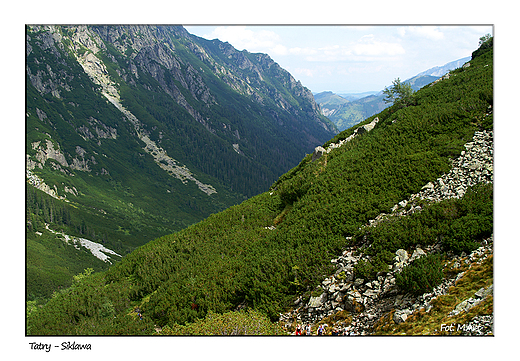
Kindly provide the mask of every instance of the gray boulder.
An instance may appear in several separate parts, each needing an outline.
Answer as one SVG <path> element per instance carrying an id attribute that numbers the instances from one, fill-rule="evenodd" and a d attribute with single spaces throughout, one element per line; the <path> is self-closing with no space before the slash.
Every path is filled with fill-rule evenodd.
<path id="1" fill-rule="evenodd" d="M 411 262 L 412 262 L 417 259 L 421 257 L 426 255 L 426 253 L 420 248 L 416 248 L 413 253 L 409 260 Z"/>
<path id="2" fill-rule="evenodd" d="M 316 147 L 312 155 L 312 157 L 311 161 L 313 162 L 321 157 L 327 151 L 321 146 L 317 146 L 319 147 Z"/>
<path id="3" fill-rule="evenodd" d="M 407 251 L 403 249 L 400 249 L 396 251 L 396 256 L 395 260 L 398 262 L 403 262 L 407 261 L 409 257 Z"/>
<path id="4" fill-rule="evenodd" d="M 323 293 L 321 296 L 313 297 L 310 298 L 308 305 L 308 307 L 317 308 L 321 307 L 324 303 L 326 301 L 327 297 L 326 293 Z"/>
<path id="5" fill-rule="evenodd" d="M 397 324 L 399 324 L 405 322 L 410 314 L 412 314 L 412 311 L 408 309 L 403 309 L 405 310 L 399 310 L 395 311 L 393 318 L 394 322 Z"/>

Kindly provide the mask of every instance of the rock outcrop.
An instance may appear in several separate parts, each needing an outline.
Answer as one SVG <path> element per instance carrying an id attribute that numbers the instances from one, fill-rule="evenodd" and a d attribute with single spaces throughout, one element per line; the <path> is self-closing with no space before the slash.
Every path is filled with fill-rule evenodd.
<path id="1" fill-rule="evenodd" d="M 474 135 L 472 141 L 468 142 L 458 158 L 453 160 L 451 170 L 433 182 L 429 182 L 423 186 L 421 191 L 412 195 L 407 199 L 400 201 L 393 207 L 391 215 L 383 214 L 368 222 L 370 226 L 374 226 L 390 216 L 403 216 L 415 213 L 422 209 L 417 201 L 426 200 L 433 202 L 439 202 L 446 199 L 463 197 L 468 188 L 480 183 L 493 183 L 493 131 L 477 131 Z"/>
<path id="2" fill-rule="evenodd" d="M 31 170 L 36 167 L 43 168 L 47 160 L 52 159 L 64 167 L 70 167 L 63 153 L 60 148 L 58 143 L 54 143 L 49 139 L 47 139 L 44 146 L 43 142 L 39 141 L 32 143 L 32 149 L 36 151 L 36 154 L 34 155 L 35 161 L 28 156 L 27 159 L 27 169 Z"/>
<path id="3" fill-rule="evenodd" d="M 280 315 L 280 322 L 288 328 L 292 323 L 315 324 L 328 317 L 347 311 L 350 316 L 350 321 L 336 324 L 348 335 L 367 335 L 373 332 L 374 324 L 386 314 L 393 311 L 393 323 L 398 324 L 406 322 L 407 318 L 415 312 L 422 309 L 429 313 L 431 306 L 431 301 L 440 296 L 446 294 L 452 285 L 465 275 L 462 271 L 453 277 L 446 279 L 431 292 L 415 297 L 409 294 L 403 294 L 396 288 L 396 273 L 415 260 L 428 254 L 438 252 L 438 246 L 431 246 L 424 248 L 417 247 L 410 255 L 404 248 L 396 251 L 394 261 L 387 273 L 380 274 L 371 282 L 354 276 L 354 266 L 361 261 L 368 260 L 368 256 L 356 251 L 357 247 L 349 247 L 338 257 L 330 261 L 336 265 L 336 272 L 323 280 L 319 288 L 320 293 L 305 300 L 301 298 L 296 301 L 295 309 L 288 313 Z M 479 183 L 493 183 L 493 132 L 489 131 L 475 132 L 473 139 L 465 145 L 465 149 L 453 162 L 452 170 L 433 182 L 426 184 L 421 191 L 400 202 L 394 206 L 390 215 L 381 214 L 366 225 L 373 227 L 389 217 L 406 216 L 423 209 L 415 203 L 422 199 L 437 202 L 445 199 L 462 197 L 468 188 Z M 482 241 L 482 246 L 467 256 L 465 254 L 452 260 L 455 268 L 464 262 L 479 264 L 493 254 L 493 237 Z M 493 286 L 478 290 L 474 296 L 458 304 L 448 316 L 454 316 L 462 312 L 466 312 L 492 294 Z M 493 330 L 493 317 L 482 316 L 474 319 L 465 334 L 487 334 Z M 336 146 L 325 149 L 319 146 L 315 152 L 317 158 L 335 148 Z M 377 117 L 373 122 L 365 126 L 363 131 L 370 131 L 377 122 Z M 359 133 L 359 129 L 349 139 Z"/>
<path id="4" fill-rule="evenodd" d="M 67 201 L 65 197 L 58 194 L 58 190 L 55 184 L 52 188 L 44 182 L 45 181 L 33 173 L 30 169 L 26 169 L 26 179 L 27 183 L 44 192 L 52 197 L 56 199 L 59 199 Z"/>
<path id="5" fill-rule="evenodd" d="M 410 294 L 402 294 L 396 287 L 396 273 L 417 258 L 435 251 L 434 247 L 423 249 L 417 248 L 410 258 L 405 250 L 397 250 L 393 266 L 388 273 L 377 276 L 375 280 L 369 281 L 358 278 L 354 278 L 353 269 L 358 262 L 367 258 L 356 254 L 356 248 L 346 249 L 341 256 L 330 261 L 336 265 L 336 272 L 324 280 L 320 286 L 321 294 L 305 300 L 301 298 L 297 300 L 293 311 L 280 315 L 280 322 L 289 329 L 293 323 L 308 324 L 313 325 L 328 317 L 347 311 L 350 317 L 350 321 L 336 324 L 347 335 L 368 335 L 372 333 L 376 322 L 389 312 L 393 312 L 393 323 L 398 324 L 405 322 L 409 316 L 420 310 L 428 312 L 432 309 L 431 302 L 438 297 L 447 294 L 450 288 L 457 281 L 463 277 L 466 271 L 461 272 L 450 278 L 446 279 L 429 293 L 415 297 Z M 492 238 L 485 240 L 485 245 L 472 252 L 469 256 L 463 255 L 455 258 L 451 261 L 456 267 L 462 263 L 471 263 L 480 264 L 492 254 Z M 467 311 L 481 302 L 491 295 L 494 287 L 490 286 L 475 293 L 474 297 L 462 302 L 451 312 L 450 316 Z"/>
<path id="6" fill-rule="evenodd" d="M 353 139 L 357 136 L 367 132 L 371 131 L 379 121 L 379 117 L 375 117 L 370 123 L 360 126 L 354 130 L 353 134 L 346 138 L 341 140 L 337 143 L 330 143 L 326 149 L 321 146 L 316 147 L 312 155 L 311 161 L 315 162 L 314 161 L 318 159 L 324 154 L 328 154 L 333 150 L 342 146 Z"/>
<path id="7" fill-rule="evenodd" d="M 493 285 L 486 288 L 482 288 L 475 292 L 474 297 L 471 297 L 463 301 L 456 306 L 454 310 L 449 313 L 449 316 L 454 316 L 462 312 L 468 312 L 472 308 L 476 306 L 484 300 L 485 298 L 493 293 Z"/>

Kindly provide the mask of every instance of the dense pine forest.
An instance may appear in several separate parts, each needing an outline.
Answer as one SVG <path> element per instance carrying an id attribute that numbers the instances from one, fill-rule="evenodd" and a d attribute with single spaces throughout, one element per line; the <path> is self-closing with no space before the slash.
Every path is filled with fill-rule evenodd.
<path id="1" fill-rule="evenodd" d="M 311 93 L 268 56 L 240 51 L 218 40 L 208 41 L 190 34 L 181 26 L 123 25 L 27 25 L 25 35 L 26 106 L 25 110 L 26 196 L 28 300 L 42 303 L 55 292 L 71 285 L 72 276 L 90 267 L 97 271 L 106 270 L 108 266 L 85 251 L 66 244 L 56 232 L 88 239 L 124 256 L 155 238 L 179 231 L 229 207 L 267 190 L 278 177 L 299 163 L 304 155 L 337 133 L 333 124 L 320 113 Z"/>
<path id="2" fill-rule="evenodd" d="M 281 312 L 290 309 L 296 297 L 310 298 L 324 277 L 333 271 L 330 261 L 346 247 L 357 246 L 359 252 L 369 256 L 369 261 L 358 263 L 355 277 L 370 278 L 387 271 L 396 250 L 437 244 L 441 244 L 441 253 L 428 259 L 426 267 L 419 262 L 401 274 L 398 282 L 401 292 L 425 292 L 443 279 L 441 259 L 446 255 L 467 253 L 477 248 L 480 241 L 493 234 L 493 184 L 475 185 L 461 198 L 436 203 L 423 201 L 421 212 L 370 228 L 364 226 L 381 213 L 390 213 L 393 206 L 449 171 L 455 158 L 464 150 L 464 144 L 471 140 L 475 131 L 493 130 L 493 115 L 488 111 L 493 105 L 493 38 L 474 52 L 469 65 L 450 72 L 450 76 L 432 85 L 426 85 L 404 102 L 398 102 L 359 125 L 369 124 L 376 116 L 379 120 L 373 130 L 356 137 L 349 142 L 314 161 L 311 154 L 272 184 L 269 190 L 175 233 L 158 238 L 138 248 L 105 271 L 77 277 L 71 286 L 56 293 L 43 307 L 30 309 L 27 320 L 27 333 L 34 335 L 105 335 L 154 334 L 159 327 L 163 334 L 212 334 L 212 328 L 231 319 L 242 325 L 254 325 L 260 334 L 279 334 L 283 332 L 274 324 Z M 64 225 L 88 233 L 74 217 L 57 206 L 42 204 L 37 195 L 28 193 L 32 212 L 46 219 L 54 216 Z M 322 146 L 327 146 L 355 134 L 356 126 L 342 132 Z M 429 278 L 426 284 L 418 282 L 426 273 Z"/>

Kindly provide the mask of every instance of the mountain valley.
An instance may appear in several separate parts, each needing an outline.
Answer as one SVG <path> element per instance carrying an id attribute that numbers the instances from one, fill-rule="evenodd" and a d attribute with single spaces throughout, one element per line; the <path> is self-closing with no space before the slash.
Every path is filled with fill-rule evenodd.
<path id="1" fill-rule="evenodd" d="M 34 232 L 44 233 L 52 238 L 48 228 L 103 244 L 107 248 L 124 255 L 154 238 L 180 230 L 226 208 L 264 191 L 282 174 L 296 165 L 305 154 L 337 133 L 335 126 L 320 113 L 311 93 L 266 55 L 238 51 L 226 43 L 198 38 L 179 26 L 26 26 L 26 63 L 27 78 L 26 109 L 26 158 L 28 239 L 38 244 L 41 239 Z M 55 280 L 49 280 L 48 291 L 28 293 L 47 297 L 57 288 Z M 32 253 L 28 253 L 28 264 L 32 267 Z M 28 284 L 34 284 L 32 273 Z"/>
<path id="2" fill-rule="evenodd" d="M 27 217 L 27 335 L 288 335 L 308 324 L 313 335 L 324 325 L 324 334 L 369 335 L 494 335 L 493 260 L 494 238 L 493 205 L 494 159 L 493 124 L 493 37 L 482 43 L 463 67 L 458 66 L 433 82 L 420 85 L 409 102 L 397 102 L 342 130 L 320 113 L 319 100 L 266 55 L 237 51 L 226 43 L 193 37 L 181 27 L 107 26 L 70 27 L 30 26 L 27 30 L 27 180 L 26 191 Z M 112 260 L 113 265 L 89 254 L 79 239 L 90 240 Z M 343 106 L 343 99 L 333 94 L 322 94 L 322 98 Z M 444 327 L 451 324 L 460 325 L 453 330 Z"/>
<path id="3" fill-rule="evenodd" d="M 381 91 L 377 92 L 369 92 L 357 94 L 335 94 L 331 92 L 323 92 L 314 95 L 316 101 L 321 107 L 322 114 L 328 117 L 338 128 L 341 131 L 351 127 L 379 112 L 389 106 L 384 100 L 384 94 Z M 452 70 L 460 67 L 470 60 L 470 56 L 446 64 L 442 66 L 436 67 L 426 70 L 403 82 L 410 85 L 415 92 L 424 86 L 433 82 Z"/>

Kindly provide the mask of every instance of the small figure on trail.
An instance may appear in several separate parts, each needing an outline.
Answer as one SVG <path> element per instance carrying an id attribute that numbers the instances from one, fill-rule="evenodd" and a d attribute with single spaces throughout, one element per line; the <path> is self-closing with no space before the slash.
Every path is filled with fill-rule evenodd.
<path id="1" fill-rule="evenodd" d="M 311 331 L 311 327 L 310 324 L 307 324 L 305 330 L 306 328 L 306 335 L 310 336 L 311 335 L 312 335 Z"/>
<path id="2" fill-rule="evenodd" d="M 323 335 L 324 329 L 323 325 L 320 325 L 317 331 L 317 333 L 319 336 Z"/>
<path id="3" fill-rule="evenodd" d="M 299 323 L 296 328 L 296 330 L 295 334 L 297 335 L 301 335 L 301 327 Z"/>
<path id="4" fill-rule="evenodd" d="M 140 320 L 142 320 L 142 316 L 141 311 L 139 308 L 135 308 L 134 310 L 137 314 Z"/>

